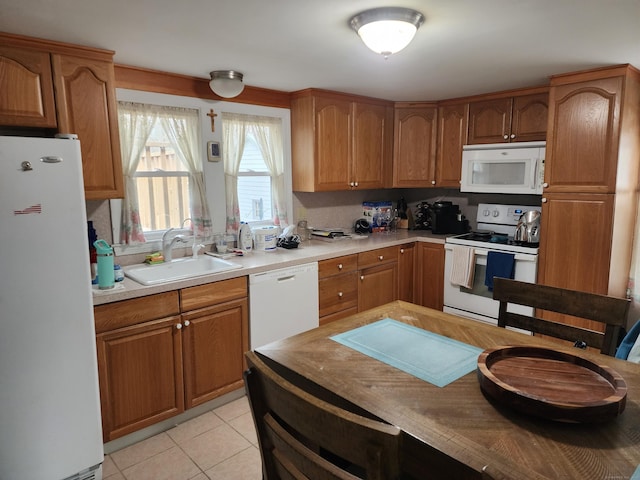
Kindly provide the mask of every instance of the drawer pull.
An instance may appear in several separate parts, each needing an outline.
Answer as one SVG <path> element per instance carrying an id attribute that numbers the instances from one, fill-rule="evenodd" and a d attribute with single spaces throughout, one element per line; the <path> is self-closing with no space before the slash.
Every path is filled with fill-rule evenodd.
<path id="1" fill-rule="evenodd" d="M 381 254 L 378 258 L 381 262 L 384 258 Z"/>
<path id="2" fill-rule="evenodd" d="M 338 297 L 342 298 L 341 297 L 343 296 L 343 292 L 338 292 Z"/>
<path id="3" fill-rule="evenodd" d="M 338 264 L 337 267 L 340 271 L 341 270 L 343 269 L 343 265 L 342 264 Z"/>

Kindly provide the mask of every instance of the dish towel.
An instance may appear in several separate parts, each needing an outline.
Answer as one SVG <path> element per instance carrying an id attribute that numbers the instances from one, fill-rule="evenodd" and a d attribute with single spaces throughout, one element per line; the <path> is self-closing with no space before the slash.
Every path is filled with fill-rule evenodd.
<path id="1" fill-rule="evenodd" d="M 622 341 L 615 354 L 615 358 L 626 360 L 640 335 L 640 320 L 638 320 L 625 336 Z"/>
<path id="2" fill-rule="evenodd" d="M 475 267 L 475 249 L 461 246 L 455 246 L 452 248 L 453 254 L 452 270 L 450 276 L 450 282 L 454 285 L 470 288 L 473 287 Z"/>
<path id="3" fill-rule="evenodd" d="M 515 254 L 493 251 L 488 251 L 485 280 L 485 285 L 488 287 L 489 291 L 493 291 L 493 277 L 499 277 L 501 278 L 514 279 Z"/>

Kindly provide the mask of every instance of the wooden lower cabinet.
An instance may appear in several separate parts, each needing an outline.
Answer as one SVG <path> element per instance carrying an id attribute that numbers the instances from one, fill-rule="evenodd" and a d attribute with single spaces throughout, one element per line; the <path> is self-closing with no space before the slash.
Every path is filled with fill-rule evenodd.
<path id="1" fill-rule="evenodd" d="M 96 334 L 100 391 L 102 407 L 104 442 L 110 441 L 176 415 L 228 392 L 242 387 L 242 373 L 245 367 L 243 355 L 248 348 L 248 309 L 246 276 L 233 279 L 95 307 Z"/>
<path id="2" fill-rule="evenodd" d="M 358 311 L 362 311 L 379 306 L 398 299 L 398 247 L 394 246 L 365 252 L 358 254 L 359 283 L 358 286 Z"/>
<path id="3" fill-rule="evenodd" d="M 244 368 L 243 354 L 247 350 L 248 326 L 248 304 L 246 299 L 240 299 L 187 313 L 182 315 L 183 325 L 183 347 L 185 394 L 185 407 L 189 408 L 199 405 L 243 386 L 242 375 Z"/>
<path id="4" fill-rule="evenodd" d="M 358 309 L 358 288 L 357 255 L 350 255 L 319 261 L 319 316 L 321 325 L 357 313 Z"/>
<path id="5" fill-rule="evenodd" d="M 424 306 L 439 310 L 443 310 L 444 282 L 444 258 L 445 256 L 443 244 L 419 242 L 418 246 L 416 264 L 416 288 L 415 303 Z"/>
<path id="6" fill-rule="evenodd" d="M 415 290 L 415 261 L 416 243 L 408 243 L 400 246 L 398 250 L 398 299 L 412 303 L 414 302 Z"/>
<path id="7" fill-rule="evenodd" d="M 182 364 L 182 345 L 180 332 L 176 327 L 180 322 L 180 316 L 173 316 L 97 335 L 97 349 L 103 424 L 104 442 L 109 441 L 174 416 L 184 411 L 184 398 Z"/>

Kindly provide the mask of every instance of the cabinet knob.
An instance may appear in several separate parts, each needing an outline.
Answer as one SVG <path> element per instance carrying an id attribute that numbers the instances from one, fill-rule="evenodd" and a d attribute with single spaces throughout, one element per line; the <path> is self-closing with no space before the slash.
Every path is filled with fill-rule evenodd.
<path id="1" fill-rule="evenodd" d="M 363 281 L 365 277 L 363 276 L 365 275 L 361 275 L 360 278 L 361 281 Z"/>
<path id="2" fill-rule="evenodd" d="M 542 203 L 547 203 L 547 199 L 543 197 L 541 200 Z"/>
<path id="3" fill-rule="evenodd" d="M 516 138 L 516 135 L 512 133 L 510 136 L 511 140 L 512 139 Z"/>
<path id="4" fill-rule="evenodd" d="M 186 320 L 184 322 L 184 326 L 187 327 L 190 325 L 190 321 Z"/>
<path id="5" fill-rule="evenodd" d="M 338 292 L 338 297 L 342 297 L 343 296 L 343 292 Z"/>
<path id="6" fill-rule="evenodd" d="M 542 185 L 543 188 L 546 188 L 550 185 L 546 182 L 544 182 Z"/>
<path id="7" fill-rule="evenodd" d="M 434 181 L 433 179 L 431 182 L 432 185 L 435 185 L 436 183 L 435 179 Z"/>
<path id="8" fill-rule="evenodd" d="M 505 140 L 509 138 L 509 136 L 505 134 L 504 136 L 503 134 L 503 137 Z"/>
<path id="9" fill-rule="evenodd" d="M 178 329 L 178 330 L 182 329 L 182 325 L 183 324 L 180 323 L 176 324 L 176 329 Z"/>
<path id="10" fill-rule="evenodd" d="M 378 258 L 381 262 L 384 258 L 381 254 Z"/>
<path id="11" fill-rule="evenodd" d="M 337 267 L 340 271 L 341 270 L 343 269 L 343 265 L 342 264 L 338 264 Z"/>
<path id="12" fill-rule="evenodd" d="M 358 182 L 356 182 L 358 181 L 354 182 L 354 186 L 357 187 L 358 187 Z"/>
<path id="13" fill-rule="evenodd" d="M 404 253 L 404 249 L 402 247 L 400 250 L 401 255 L 402 254 Z"/>

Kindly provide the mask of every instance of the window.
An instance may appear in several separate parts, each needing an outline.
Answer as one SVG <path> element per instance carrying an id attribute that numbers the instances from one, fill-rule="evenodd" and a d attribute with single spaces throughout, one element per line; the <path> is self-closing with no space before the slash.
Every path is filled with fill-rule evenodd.
<path id="1" fill-rule="evenodd" d="M 242 222 L 269 221 L 273 219 L 272 213 L 271 176 L 263 158 L 258 145 L 252 134 L 246 136 L 243 154 L 240 164 L 240 168 L 238 174 L 238 199 L 240 210 L 240 218 Z"/>
<path id="2" fill-rule="evenodd" d="M 123 170 L 125 182 L 125 197 L 122 205 L 120 239 L 123 244 L 141 243 L 157 238 L 160 233 L 169 228 L 181 227 L 184 221 L 189 217 L 194 234 L 205 239 L 211 235 L 211 221 L 204 191 L 203 160 L 199 113 L 197 109 L 152 105 L 129 102 L 118 102 L 118 115 L 123 161 Z"/>
<path id="3" fill-rule="evenodd" d="M 222 112 L 223 140 L 222 153 L 225 177 L 226 215 L 226 233 L 237 233 L 241 221 L 256 222 L 260 221 L 282 225 L 288 225 L 287 207 L 285 197 L 284 148 L 282 118 Z"/>
<path id="4" fill-rule="evenodd" d="M 139 213 L 141 225 L 144 233 L 172 228 L 181 227 L 184 219 L 189 218 L 189 172 L 182 161 L 178 157 L 169 139 L 158 123 L 154 127 L 149 138 L 146 143 L 134 175 L 138 196 Z"/>

